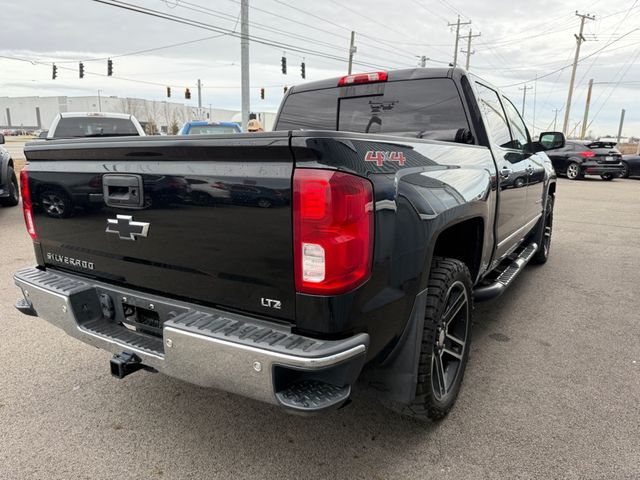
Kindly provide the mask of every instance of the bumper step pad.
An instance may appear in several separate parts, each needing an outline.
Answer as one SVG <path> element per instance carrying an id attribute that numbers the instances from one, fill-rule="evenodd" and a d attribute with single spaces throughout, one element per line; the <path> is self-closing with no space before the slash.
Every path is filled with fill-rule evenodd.
<path id="1" fill-rule="evenodd" d="M 285 389 L 276 393 L 276 396 L 282 405 L 301 413 L 315 413 L 324 410 L 341 407 L 348 400 L 352 389 L 349 385 L 340 387 L 317 380 L 313 380 L 309 379 L 300 381 L 292 384 Z"/>

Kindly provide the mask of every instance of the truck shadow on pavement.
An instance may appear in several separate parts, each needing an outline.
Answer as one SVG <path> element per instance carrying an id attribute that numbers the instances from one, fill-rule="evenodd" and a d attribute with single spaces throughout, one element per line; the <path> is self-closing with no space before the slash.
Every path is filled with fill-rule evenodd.
<path id="1" fill-rule="evenodd" d="M 320 415 L 303 417 L 289 414 L 277 407 L 227 393 L 195 386 L 162 375 L 139 374 L 122 381 L 104 379 L 111 396 L 120 397 L 121 409 L 113 411 L 113 418 L 119 418 L 110 428 L 134 428 L 145 432 L 145 439 L 171 431 L 172 464 L 180 470 L 192 468 L 227 473 L 230 477 L 283 478 L 390 478 L 417 460 L 423 467 L 427 464 L 440 471 L 444 457 L 451 455 L 446 449 L 446 437 L 460 434 L 474 408 L 473 374 L 488 367 L 475 365 L 474 356 L 498 342 L 509 341 L 509 337 L 501 332 L 503 319 L 496 311 L 511 308 L 529 273 L 525 271 L 509 292 L 496 301 L 481 304 L 476 310 L 473 332 L 475 344 L 472 348 L 469 371 L 457 404 L 448 417 L 439 423 L 421 422 L 407 418 L 389 410 L 362 388 L 354 390 L 353 402 L 345 408 Z M 125 399 L 130 396 L 155 400 L 138 403 L 133 410 Z M 249 474 L 247 468 L 257 468 L 255 475 Z M 143 448 L 157 449 L 160 445 L 148 445 Z"/>

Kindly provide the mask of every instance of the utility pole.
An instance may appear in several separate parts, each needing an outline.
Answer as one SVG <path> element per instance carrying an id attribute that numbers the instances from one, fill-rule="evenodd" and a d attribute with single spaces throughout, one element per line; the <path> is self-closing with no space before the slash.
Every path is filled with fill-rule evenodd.
<path id="1" fill-rule="evenodd" d="M 591 99 L 593 83 L 593 79 L 590 79 L 589 81 L 585 107 L 584 115 L 580 139 L 584 139 L 586 133 L 588 117 Z"/>
<path id="2" fill-rule="evenodd" d="M 575 35 L 576 41 L 576 49 L 570 81 L 565 113 L 563 128 L 563 133 L 567 133 L 568 126 L 570 117 L 571 103 L 576 72 L 580 51 L 581 44 L 585 39 L 583 35 L 584 26 L 586 19 L 595 20 L 595 17 L 588 14 L 579 14 L 577 10 L 575 15 L 581 18 L 579 35 Z"/>
<path id="3" fill-rule="evenodd" d="M 533 113 L 532 130 L 531 134 L 532 140 L 534 136 L 535 138 L 536 118 L 536 112 L 537 92 L 537 73 L 536 75 L 534 85 L 534 98 Z"/>
<path id="4" fill-rule="evenodd" d="M 620 142 L 622 131 L 625 115 L 625 109 L 622 109 L 621 112 L 620 122 L 617 137 L 617 143 L 621 143 Z"/>
<path id="5" fill-rule="evenodd" d="M 456 23 L 448 23 L 448 26 L 451 27 L 455 26 L 456 28 L 456 35 L 454 52 L 453 67 L 457 67 L 457 62 L 460 33 L 460 26 L 464 25 L 468 25 L 471 24 L 471 21 L 467 22 L 461 22 L 460 20 L 460 16 L 458 15 Z"/>
<path id="6" fill-rule="evenodd" d="M 102 111 L 101 106 L 101 90 L 97 90 L 98 94 L 98 100 L 99 112 L 101 112 Z"/>
<path id="7" fill-rule="evenodd" d="M 357 52 L 357 48 L 355 45 L 355 31 L 351 31 L 350 42 L 349 52 L 348 69 L 348 75 L 351 75 L 352 71 L 353 57 L 356 52 Z"/>
<path id="8" fill-rule="evenodd" d="M 553 131 L 557 131 L 556 128 L 557 115 L 559 110 L 560 109 L 554 109 L 554 119 L 553 123 L 554 127 L 553 126 Z"/>
<path id="9" fill-rule="evenodd" d="M 472 30 L 470 28 L 469 34 L 465 37 L 462 38 L 467 38 L 467 50 L 461 50 L 461 53 L 466 53 L 466 65 L 465 67 L 467 71 L 469 70 L 470 62 L 470 56 L 475 53 L 475 52 L 476 51 L 471 49 L 471 42 L 472 38 L 479 37 L 481 36 L 481 32 L 475 35 L 472 34 Z"/>
<path id="10" fill-rule="evenodd" d="M 523 87 L 519 87 L 519 90 L 523 90 L 523 96 L 522 109 L 521 114 L 524 120 L 525 113 L 526 97 L 527 90 L 534 88 L 525 84 Z"/>
<path id="11" fill-rule="evenodd" d="M 202 86 L 201 81 L 199 78 L 197 82 L 198 96 L 198 107 L 200 111 L 202 108 L 202 101 L 201 90 Z"/>
<path id="12" fill-rule="evenodd" d="M 242 115 L 242 127 L 245 132 L 249 120 L 250 102 L 250 82 L 249 59 L 249 0 L 241 0 L 241 93 Z"/>

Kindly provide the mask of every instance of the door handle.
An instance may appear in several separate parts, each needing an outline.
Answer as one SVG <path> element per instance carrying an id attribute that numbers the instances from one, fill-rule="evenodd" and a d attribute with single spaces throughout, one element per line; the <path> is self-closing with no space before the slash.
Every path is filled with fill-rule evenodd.
<path id="1" fill-rule="evenodd" d="M 106 206 L 126 208 L 142 208 L 144 204 L 143 181 L 141 175 L 131 174 L 106 174 L 102 176 L 103 186 L 103 196 Z"/>
<path id="2" fill-rule="evenodd" d="M 501 177 L 505 179 L 510 178 L 508 177 L 512 174 L 512 170 L 506 167 L 503 167 L 500 172 Z"/>

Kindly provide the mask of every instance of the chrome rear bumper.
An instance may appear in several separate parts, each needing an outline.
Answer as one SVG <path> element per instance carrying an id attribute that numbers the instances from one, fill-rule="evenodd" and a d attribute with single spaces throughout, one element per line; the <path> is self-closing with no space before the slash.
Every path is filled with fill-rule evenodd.
<path id="1" fill-rule="evenodd" d="M 339 341 L 325 341 L 293 334 L 290 327 L 231 313 L 121 288 L 58 271 L 29 268 L 17 272 L 14 277 L 16 285 L 21 289 L 25 300 L 20 302 L 20 310 L 25 310 L 26 303 L 38 316 L 83 342 L 113 353 L 131 352 L 139 356 L 143 364 L 170 376 L 202 386 L 216 388 L 270 403 L 291 406 L 283 402 L 281 393 L 288 388 L 287 383 L 293 381 L 322 382 L 326 385 L 349 389 L 363 367 L 369 339 L 368 334 L 360 334 Z M 164 321 L 161 338 L 126 328 L 120 321 L 123 300 L 136 305 L 152 305 Z M 101 309 L 100 295 L 108 295 L 113 301 L 115 308 L 115 318 L 105 319 Z"/>

